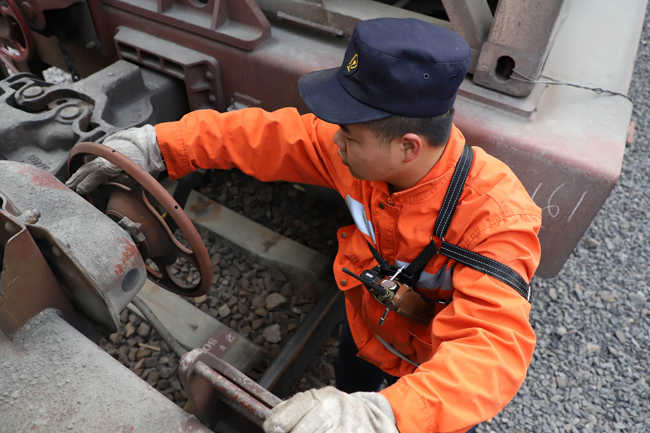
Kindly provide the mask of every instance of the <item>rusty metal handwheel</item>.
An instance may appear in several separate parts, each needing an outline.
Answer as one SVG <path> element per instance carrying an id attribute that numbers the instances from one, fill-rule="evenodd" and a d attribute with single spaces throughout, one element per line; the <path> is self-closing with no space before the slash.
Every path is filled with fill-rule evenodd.
<path id="1" fill-rule="evenodd" d="M 32 56 L 34 51 L 34 46 L 31 34 L 26 21 L 19 7 L 14 0 L 0 0 L 0 14 L 4 19 L 7 30 L 6 34 L 0 34 L 1 37 L 10 41 L 13 46 L 17 51 L 16 54 L 0 44 L 0 54 L 1 54 L 15 61 L 21 62 L 29 60 Z"/>
<path id="2" fill-rule="evenodd" d="M 181 295 L 194 297 L 204 295 L 212 285 L 212 272 L 210 258 L 202 239 L 187 215 L 171 196 L 148 172 L 125 156 L 111 148 L 97 143 L 84 142 L 73 146 L 68 159 L 68 167 L 71 174 L 88 161 L 88 155 L 99 156 L 120 167 L 128 176 L 127 180 L 114 181 L 103 185 L 86 196 L 90 202 L 129 231 L 147 265 L 148 278 L 165 289 Z M 174 275 L 172 266 L 179 258 L 194 267 L 199 273 L 200 279 L 199 283 L 184 282 Z M 147 194 L 155 200 L 175 222 L 190 246 L 189 250 L 176 239 L 166 222 L 151 202 Z"/>

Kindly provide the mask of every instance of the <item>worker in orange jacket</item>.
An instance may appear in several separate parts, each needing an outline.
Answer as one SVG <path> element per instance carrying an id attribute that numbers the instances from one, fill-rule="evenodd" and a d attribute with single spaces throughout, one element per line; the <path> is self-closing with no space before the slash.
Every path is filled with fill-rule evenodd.
<path id="1" fill-rule="evenodd" d="M 382 18 L 360 22 L 356 27 L 341 67 L 307 74 L 299 80 L 300 94 L 313 114 L 301 115 L 291 107 L 271 113 L 251 108 L 225 114 L 207 110 L 189 113 L 179 121 L 123 130 L 103 142 L 128 156 L 152 173 L 167 169 L 171 178 L 179 178 L 197 169 L 236 168 L 261 180 L 309 183 L 334 188 L 345 200 L 356 224 L 338 230 L 339 249 L 334 266 L 334 278 L 346 297 L 346 313 L 336 366 L 337 388 L 328 387 L 297 394 L 275 408 L 263 426 L 266 432 L 463 432 L 498 413 L 511 400 L 523 382 L 536 343 L 529 321 L 530 281 L 539 263 L 541 212 L 509 167 L 477 148 L 470 148 L 452 121 L 455 96 L 469 65 L 471 52 L 464 40 L 452 31 L 414 19 Z M 83 194 L 120 173 L 118 168 L 100 158 L 80 168 L 66 184 Z M 389 385 L 380 391 L 384 379 Z"/>

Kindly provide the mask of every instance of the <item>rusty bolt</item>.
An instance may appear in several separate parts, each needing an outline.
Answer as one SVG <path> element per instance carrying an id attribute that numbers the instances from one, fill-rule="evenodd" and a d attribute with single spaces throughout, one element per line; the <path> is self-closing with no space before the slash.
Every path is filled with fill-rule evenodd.
<path id="1" fill-rule="evenodd" d="M 26 224 L 33 224 L 37 223 L 41 216 L 41 213 L 37 210 L 34 209 L 24 212 L 18 216 L 19 219 Z"/>
<path id="2" fill-rule="evenodd" d="M 141 230 L 142 225 L 140 223 L 134 222 L 127 217 L 123 217 L 118 223 L 118 225 L 128 232 L 132 237 L 136 243 L 140 243 L 144 241 L 145 237 Z"/>

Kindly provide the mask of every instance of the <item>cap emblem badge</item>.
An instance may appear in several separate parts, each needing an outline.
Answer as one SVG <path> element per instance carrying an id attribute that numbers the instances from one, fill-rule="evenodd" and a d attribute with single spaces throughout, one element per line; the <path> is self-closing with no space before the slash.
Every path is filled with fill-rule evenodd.
<path id="1" fill-rule="evenodd" d="M 358 67 L 358 54 L 355 54 L 350 60 L 345 68 L 345 75 L 351 75 L 357 71 Z"/>

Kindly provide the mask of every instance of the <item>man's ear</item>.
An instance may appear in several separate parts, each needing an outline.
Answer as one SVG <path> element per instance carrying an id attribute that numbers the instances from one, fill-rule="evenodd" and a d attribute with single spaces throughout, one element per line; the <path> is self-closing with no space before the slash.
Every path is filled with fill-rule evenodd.
<path id="1" fill-rule="evenodd" d="M 401 150 L 403 154 L 403 162 L 408 163 L 414 161 L 420 154 L 425 144 L 420 136 L 416 134 L 412 133 L 405 133 L 400 139 Z"/>

